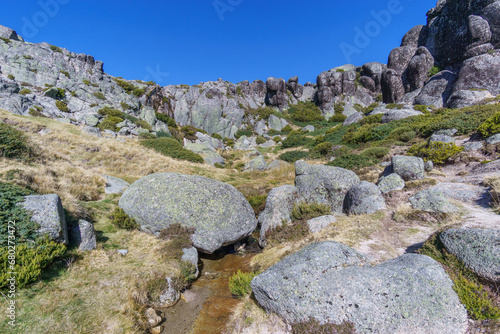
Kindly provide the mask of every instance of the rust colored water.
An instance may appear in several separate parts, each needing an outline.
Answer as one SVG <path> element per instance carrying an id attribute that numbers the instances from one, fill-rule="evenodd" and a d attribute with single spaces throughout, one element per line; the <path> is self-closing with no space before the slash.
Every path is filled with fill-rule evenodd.
<path id="1" fill-rule="evenodd" d="M 163 333 L 174 334 L 221 334 L 224 330 L 231 314 L 239 300 L 231 294 L 228 287 L 229 279 L 233 274 L 239 270 L 246 271 L 251 271 L 250 262 L 253 254 L 243 255 L 229 254 L 224 256 L 220 255 L 208 256 L 202 258 L 203 265 L 200 276 L 189 289 L 197 297 L 188 303 L 181 299 L 175 307 L 164 310 L 166 321 L 164 327 Z"/>

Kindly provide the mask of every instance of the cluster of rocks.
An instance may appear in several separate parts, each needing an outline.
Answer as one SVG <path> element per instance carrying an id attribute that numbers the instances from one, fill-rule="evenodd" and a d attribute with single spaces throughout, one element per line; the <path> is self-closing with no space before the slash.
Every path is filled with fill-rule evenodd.
<path id="1" fill-rule="evenodd" d="M 414 254 L 406 254 L 378 265 L 371 265 L 368 257 L 343 244 L 328 241 L 310 245 L 282 260 L 252 280 L 251 287 L 258 302 L 266 311 L 275 313 L 292 324 L 315 319 L 322 323 L 341 323 L 345 321 L 351 321 L 359 333 L 437 333 L 461 334 L 465 333 L 468 325 L 467 312 L 453 289 L 453 283 L 440 264 L 427 256 Z"/>
<path id="2" fill-rule="evenodd" d="M 31 219 L 39 225 L 38 233 L 42 235 L 47 235 L 52 240 L 66 244 L 71 243 L 77 245 L 81 251 L 91 250 L 96 248 L 96 235 L 93 226 L 90 222 L 83 220 L 79 220 L 76 224 L 72 225 L 67 224 L 64 211 L 60 197 L 56 194 L 50 194 L 46 195 L 35 195 L 25 196 L 19 205 L 32 214 Z"/>
<path id="3" fill-rule="evenodd" d="M 273 229 L 292 220 L 291 215 L 294 206 L 301 203 L 308 203 L 325 204 L 329 206 L 333 214 L 345 212 L 349 214 L 369 214 L 387 208 L 381 192 L 376 185 L 363 181 L 353 172 L 342 168 L 319 165 L 310 165 L 303 161 L 296 161 L 295 166 L 295 186 L 287 185 L 272 189 L 268 195 L 264 211 L 259 215 L 258 220 L 261 227 L 259 241 L 260 245 L 264 247 L 266 243 L 266 234 Z M 330 223 L 335 222 L 335 218 L 331 216 L 326 216 L 307 222 L 312 232 L 316 233 Z"/>
<path id="4" fill-rule="evenodd" d="M 500 9 L 496 2 L 467 0 L 461 2 L 439 1 L 437 7 L 428 12 L 428 24 L 414 27 L 403 37 L 401 45 L 390 53 L 387 64 L 372 62 L 359 67 L 345 65 L 320 73 L 315 83 L 300 84 L 297 76 L 288 79 L 270 77 L 266 80 L 246 81 L 235 84 L 220 79 L 193 85 L 172 85 L 161 87 L 153 83 L 123 80 L 104 73 L 103 63 L 88 55 L 75 53 L 46 43 L 34 44 L 26 42 L 11 29 L 1 26 L 0 57 L 2 64 L 0 71 L 0 107 L 24 116 L 31 110 L 39 110 L 46 116 L 94 127 L 103 119 L 96 111 L 104 107 L 117 108 L 147 122 L 154 132 L 168 132 L 168 126 L 155 117 L 156 112 L 168 115 L 182 126 L 189 125 L 223 137 L 233 138 L 237 131 L 250 126 L 261 135 L 270 129 L 279 130 L 287 124 L 273 116 L 266 122 L 248 115 L 245 111 L 266 106 L 285 109 L 299 102 L 311 101 L 320 107 L 324 115 L 333 115 L 337 105 L 341 104 L 347 125 L 360 120 L 364 115 L 355 109 L 355 105 L 368 106 L 382 96 L 385 103 L 401 103 L 406 105 L 402 110 L 383 110 L 384 106 L 374 113 L 384 112 L 384 122 L 420 114 L 410 106 L 414 104 L 457 107 L 467 106 L 500 94 L 497 77 L 500 71 L 500 57 L 497 50 L 500 38 L 497 19 Z M 136 135 L 147 131 L 125 120 L 120 126 L 120 135 Z M 58 109 L 55 104 L 59 100 L 64 100 L 70 112 Z M 432 67 L 442 69 L 429 79 L 428 74 Z M 143 91 L 137 96 L 131 94 L 130 86 Z M 60 88 L 65 90 L 64 96 L 59 96 Z"/>

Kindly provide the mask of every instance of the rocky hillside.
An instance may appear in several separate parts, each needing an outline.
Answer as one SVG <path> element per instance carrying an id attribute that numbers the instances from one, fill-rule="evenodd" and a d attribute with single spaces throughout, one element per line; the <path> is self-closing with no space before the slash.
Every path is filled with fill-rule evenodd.
<path id="1" fill-rule="evenodd" d="M 297 76 L 286 81 L 282 78 L 268 78 L 266 82 L 259 80 L 234 84 L 221 79 L 193 86 L 183 85 L 172 85 L 161 87 L 152 82 L 130 81 L 112 77 L 104 72 L 103 63 L 88 55 L 75 53 L 46 43 L 34 44 L 26 42 L 11 29 L 0 26 L 0 106 L 14 113 L 24 115 L 36 112 L 68 122 L 96 126 L 102 118 L 97 111 L 106 106 L 118 109 L 148 123 L 147 130 L 168 132 L 168 126 L 157 118 L 155 113 L 166 114 L 182 126 L 188 125 L 232 139 L 237 131 L 248 127 L 266 129 L 270 126 L 259 122 L 248 112 L 268 105 L 283 111 L 300 101 L 311 101 L 321 108 L 323 114 L 328 117 L 338 111 L 348 117 L 375 102 L 463 107 L 500 94 L 500 87 L 497 80 L 500 69 L 500 56 L 496 50 L 500 45 L 500 30 L 498 26 L 500 7 L 498 1 L 441 1 L 427 13 L 427 25 L 415 26 L 403 37 L 401 45 L 390 53 L 387 64 L 369 63 L 359 67 L 344 65 L 319 74 L 315 83 L 300 84 Z M 128 123 L 122 134 L 138 134 L 140 125 Z"/>

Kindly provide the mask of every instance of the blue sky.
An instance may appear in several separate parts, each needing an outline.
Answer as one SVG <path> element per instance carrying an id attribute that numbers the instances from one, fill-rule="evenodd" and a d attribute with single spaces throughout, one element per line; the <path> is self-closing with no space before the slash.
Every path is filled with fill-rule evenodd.
<path id="1" fill-rule="evenodd" d="M 245 80 L 265 79 L 270 76 L 287 78 L 298 75 L 300 82 L 314 81 L 320 72 L 348 63 L 359 65 L 372 61 L 386 62 L 391 49 L 400 45 L 401 38 L 413 26 L 426 23 L 426 11 L 435 6 L 436 0 L 382 0 L 323 1 L 217 0 L 154 1 L 108 0 L 41 0 L 37 1 L 20 0 L 4 2 L 0 14 L 0 24 L 13 28 L 29 42 L 46 42 L 77 52 L 87 53 L 104 62 L 105 72 L 128 79 L 154 80 L 162 85 L 173 84 L 192 84 L 221 78 L 235 83 Z"/>

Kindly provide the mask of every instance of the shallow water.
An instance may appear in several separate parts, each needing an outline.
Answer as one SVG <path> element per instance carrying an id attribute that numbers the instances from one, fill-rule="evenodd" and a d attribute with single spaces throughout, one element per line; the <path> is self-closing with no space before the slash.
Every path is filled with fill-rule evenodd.
<path id="1" fill-rule="evenodd" d="M 233 274 L 239 270 L 246 271 L 251 271 L 250 262 L 254 254 L 238 255 L 240 254 L 214 254 L 216 255 L 204 256 L 201 259 L 203 264 L 201 268 L 201 275 L 192 285 L 188 291 L 194 298 L 189 303 L 182 299 L 173 307 L 168 309 L 163 310 L 166 319 L 162 333 L 169 334 L 221 334 L 224 330 L 234 307 L 236 306 L 239 300 L 230 293 L 228 286 L 229 279 Z"/>

